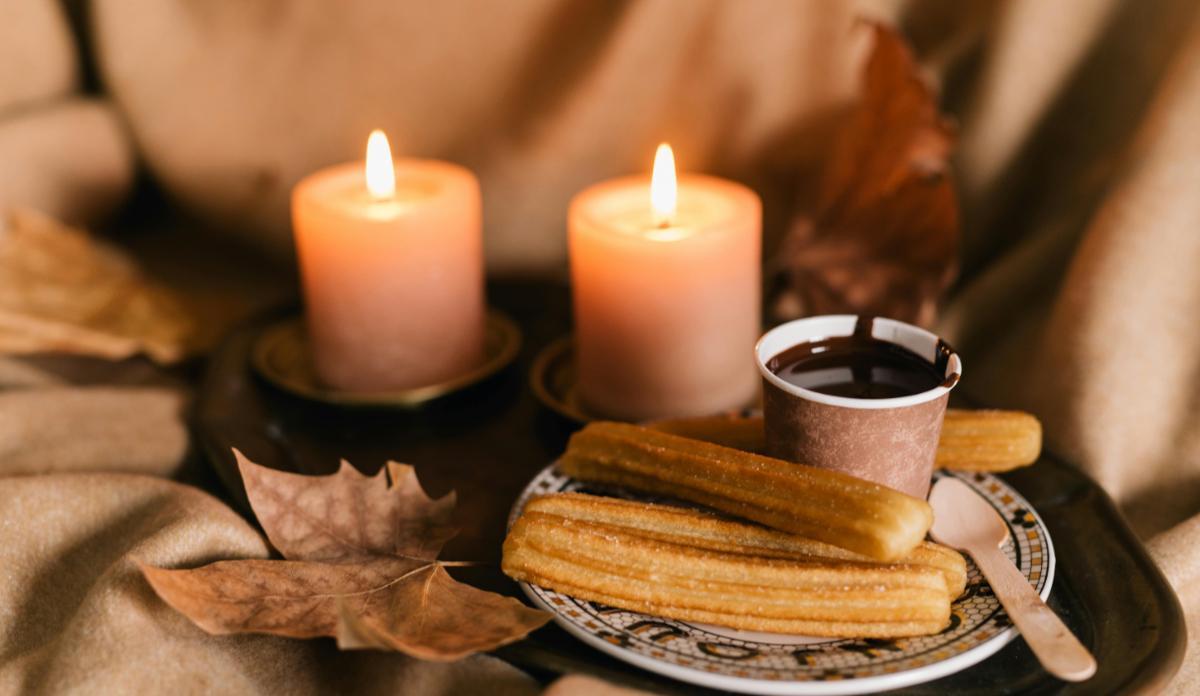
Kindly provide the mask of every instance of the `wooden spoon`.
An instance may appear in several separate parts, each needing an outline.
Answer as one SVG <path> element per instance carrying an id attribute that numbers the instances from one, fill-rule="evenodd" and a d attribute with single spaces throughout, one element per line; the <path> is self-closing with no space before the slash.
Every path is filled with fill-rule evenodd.
<path id="1" fill-rule="evenodd" d="M 1095 659 L 1037 594 L 1031 585 L 1001 550 L 1009 535 L 1009 530 L 1000 516 L 985 500 L 966 484 L 954 478 L 943 477 L 933 487 L 929 500 L 934 510 L 934 523 L 930 533 L 934 540 L 968 553 L 974 560 L 1002 605 L 1041 664 L 1052 675 L 1067 681 L 1084 681 L 1093 676 L 1097 668 Z"/>

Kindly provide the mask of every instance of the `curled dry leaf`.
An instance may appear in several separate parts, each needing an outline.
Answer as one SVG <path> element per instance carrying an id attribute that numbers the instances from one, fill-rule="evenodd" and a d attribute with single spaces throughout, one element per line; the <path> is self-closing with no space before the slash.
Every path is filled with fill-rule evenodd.
<path id="1" fill-rule="evenodd" d="M 427 565 L 415 572 L 412 581 L 397 584 L 385 594 L 387 604 L 379 610 L 363 611 L 356 606 L 353 598 L 338 598 L 338 645 L 344 649 L 372 648 L 398 651 L 424 659 L 455 659 L 512 641 L 513 627 L 522 626 L 527 631 L 542 625 L 548 618 L 543 612 L 530 609 L 517 601 L 455 581 L 441 565 Z"/>
<path id="2" fill-rule="evenodd" d="M 299 638 L 337 635 L 337 599 L 345 597 L 353 609 L 359 611 L 376 611 L 386 604 L 384 592 L 400 578 L 430 566 L 425 560 L 382 559 L 345 564 L 269 560 L 247 560 L 219 561 L 193 570 L 169 570 L 143 565 L 141 571 L 162 599 L 210 634 L 263 633 Z"/>
<path id="3" fill-rule="evenodd" d="M 453 536 L 453 494 L 434 501 L 423 492 L 411 467 L 391 462 L 374 477 L 363 476 L 345 461 L 333 476 L 315 477 L 280 472 L 255 464 L 235 450 L 248 498 L 271 543 L 289 560 L 226 560 L 189 570 L 171 570 L 142 565 L 143 575 L 162 599 L 211 634 L 262 633 L 299 638 L 333 636 L 344 649 L 365 648 L 395 650 L 426 660 L 453 660 L 517 640 L 549 620 L 546 613 L 528 608 L 517 600 L 477 589 L 455 581 L 444 568 L 454 564 L 436 560 L 444 544 Z"/>
<path id="4" fill-rule="evenodd" d="M 805 315 L 849 312 L 885 316 L 927 325 L 934 321 L 937 301 L 956 273 L 959 238 L 959 218 L 949 159 L 953 146 L 953 128 L 938 111 L 936 93 L 923 79 L 904 39 L 886 27 L 872 24 L 876 42 L 865 69 L 862 97 L 836 135 L 812 214 L 797 221 L 789 231 L 773 264 L 777 288 L 771 307 L 775 319 L 782 320 Z"/>
<path id="5" fill-rule="evenodd" d="M 159 363 L 173 362 L 185 356 L 194 334 L 190 318 L 172 293 L 148 281 L 131 260 L 119 250 L 83 232 L 30 211 L 14 211 L 0 227 L 0 352 L 20 354 L 43 352 L 64 352 L 111 359 L 123 359 L 142 352 Z"/>

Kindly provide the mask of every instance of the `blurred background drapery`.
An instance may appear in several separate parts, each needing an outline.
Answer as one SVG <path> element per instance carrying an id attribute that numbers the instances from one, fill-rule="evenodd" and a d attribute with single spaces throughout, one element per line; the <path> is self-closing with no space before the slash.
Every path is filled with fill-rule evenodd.
<path id="1" fill-rule="evenodd" d="M 107 229 L 142 255 L 149 272 L 191 294 L 250 304 L 289 283 L 289 189 L 305 172 L 359 156 L 367 131 L 382 126 L 400 154 L 451 159 L 475 169 L 483 184 L 488 267 L 494 272 L 561 275 L 565 267 L 565 210 L 570 194 L 603 177 L 646 170 L 657 141 L 673 143 L 682 168 L 738 178 L 763 194 L 768 254 L 807 205 L 834 128 L 853 100 L 870 37 L 857 18 L 893 23 L 907 38 L 960 130 L 955 164 L 964 221 L 960 276 L 942 307 L 938 327 L 966 357 L 964 390 L 985 404 L 1028 409 L 1044 420 L 1048 446 L 1084 468 L 1117 499 L 1180 593 L 1193 627 L 1200 622 L 1200 533 L 1200 377 L 1200 156 L 1200 6 L 1191 0 L 773 2 L 769 0 L 514 1 L 417 3 L 137 0 L 8 0 L 0 5 L 0 208 L 30 207 L 69 222 Z M 95 376 L 42 358 L 5 361 L 0 474 L 69 469 L 121 470 L 168 477 L 182 458 L 187 439 L 178 423 L 184 387 L 151 374 Z M 13 495 L 86 507 L 103 504 L 106 486 L 154 491 L 169 485 L 145 476 L 79 486 L 58 475 L 23 480 Z M 56 562 L 23 534 L 0 546 L 0 561 L 19 557 L 32 570 L 0 581 L 0 592 L 26 597 Z M 49 649 L 0 671 L 0 684 L 36 683 L 67 658 Z M 238 544 L 189 549 L 181 532 L 179 561 L 246 551 Z M 113 447 L 142 434 L 154 443 L 153 456 L 121 458 Z M 1172 688 L 1184 694 L 1200 683 L 1200 656 L 1192 655 Z M 115 621 L 82 605 L 54 613 L 50 621 Z M 161 197 L 170 216 L 151 217 L 149 234 L 127 232 Z M 0 637 L 12 644 L 31 619 L 0 621 Z M 240 266 L 226 262 L 230 239 L 254 249 Z M 98 592 L 117 592 L 100 570 L 83 581 Z M 217 661 L 235 643 L 212 638 L 203 643 Z M 3 505 L 5 524 L 34 525 L 38 522 Z M 95 521 L 87 534 L 141 533 Z M 144 659 L 166 659 L 181 644 L 163 643 Z M 66 432 L 78 436 L 72 452 L 62 452 Z"/>

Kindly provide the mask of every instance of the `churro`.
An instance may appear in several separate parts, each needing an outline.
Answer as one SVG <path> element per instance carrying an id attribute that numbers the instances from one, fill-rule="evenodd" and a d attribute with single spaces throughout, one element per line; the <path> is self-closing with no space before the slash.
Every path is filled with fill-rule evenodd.
<path id="1" fill-rule="evenodd" d="M 697 440 L 754 453 L 765 454 L 765 440 L 764 423 L 762 417 L 747 417 L 732 415 L 708 416 L 666 419 L 650 423 L 649 427 L 662 431 Z"/>
<path id="2" fill-rule="evenodd" d="M 936 467 L 975 471 L 1004 472 L 1034 463 L 1041 454 L 1042 426 L 1034 415 L 1018 411 L 947 409 L 935 460 Z M 722 416 L 662 420 L 650 425 L 657 430 L 755 453 L 765 453 L 765 441 L 762 417 Z"/>
<path id="3" fill-rule="evenodd" d="M 813 468 L 629 424 L 596 421 L 574 435 L 559 463 L 562 470 L 573 477 L 681 499 L 868 556 L 874 560 L 891 561 L 908 554 L 922 541 L 932 521 L 932 512 L 927 502 L 843 473 Z"/>
<path id="4" fill-rule="evenodd" d="M 617 528 L 647 538 L 703 550 L 798 561 L 851 561 L 861 563 L 875 563 L 868 557 L 821 542 L 760 526 L 727 519 L 707 512 L 673 506 L 577 493 L 563 493 L 533 498 L 524 508 L 525 513 L 542 513 Z M 934 568 L 942 572 L 951 598 L 960 595 L 965 587 L 967 576 L 965 560 L 956 550 L 928 541 L 922 541 L 912 552 L 896 561 L 901 564 Z"/>
<path id="5" fill-rule="evenodd" d="M 1039 458 L 1042 444 L 1042 430 L 1040 422 L 1030 414 L 1017 411 L 947 409 L 936 457 L 936 466 L 951 469 L 998 472 L 1007 471 L 1031 464 Z"/>
<path id="6" fill-rule="evenodd" d="M 802 562 L 699 549 L 646 537 L 621 527 L 569 518 L 543 512 L 525 511 L 515 523 L 504 544 L 503 571 L 511 577 L 583 599 L 658 616 L 717 624 L 740 629 L 834 637 L 895 637 L 934 633 L 947 626 L 951 600 L 942 571 L 927 566 L 871 564 L 846 561 Z"/>

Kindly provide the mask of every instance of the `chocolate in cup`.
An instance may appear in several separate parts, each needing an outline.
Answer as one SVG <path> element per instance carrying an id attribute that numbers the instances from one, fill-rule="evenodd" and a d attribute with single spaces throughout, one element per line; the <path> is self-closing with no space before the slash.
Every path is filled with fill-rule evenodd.
<path id="1" fill-rule="evenodd" d="M 930 488 L 932 471 L 949 393 L 961 375 L 961 359 L 942 339 L 924 329 L 896 320 L 848 315 L 832 315 L 807 318 L 782 324 L 763 335 L 756 345 L 756 361 L 764 381 L 763 405 L 767 453 L 773 457 L 840 471 L 925 499 Z M 827 394 L 793 384 L 769 369 L 771 360 L 796 345 L 830 338 L 853 336 L 871 338 L 902 347 L 928 361 L 943 381 L 928 390 L 891 398 L 856 398 Z"/>

